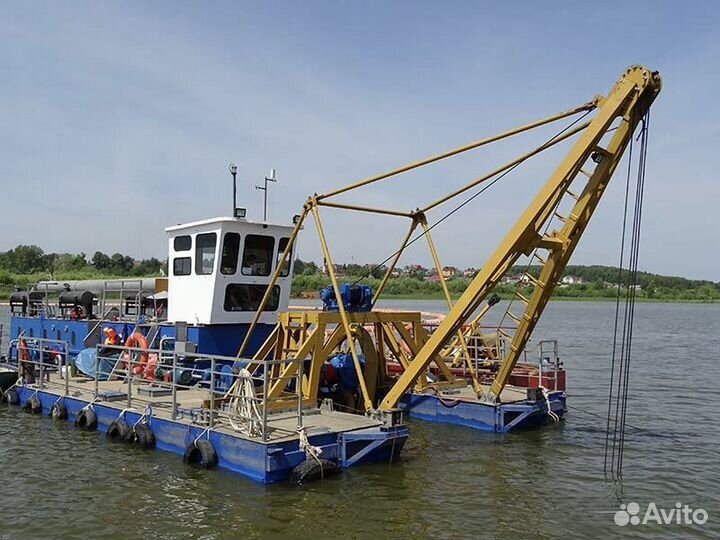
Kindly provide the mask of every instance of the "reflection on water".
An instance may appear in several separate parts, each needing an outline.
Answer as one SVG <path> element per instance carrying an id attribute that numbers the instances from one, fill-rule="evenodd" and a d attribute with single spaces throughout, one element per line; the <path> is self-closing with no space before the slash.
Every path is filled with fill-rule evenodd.
<path id="1" fill-rule="evenodd" d="M 628 423 L 641 429 L 628 428 L 622 486 L 603 478 L 603 446 L 614 307 L 612 303 L 551 302 L 535 336 L 560 338 L 562 358 L 568 370 L 569 415 L 564 423 L 541 430 L 495 435 L 454 427 L 411 421 L 411 436 L 400 464 L 363 466 L 319 483 L 297 488 L 285 485 L 261 486 L 229 472 L 186 469 L 179 456 L 158 451 L 146 452 L 107 443 L 103 437 L 2 406 L 0 412 L 1 503 L 0 538 L 358 538 L 510 538 L 597 538 L 607 536 L 631 538 L 718 538 L 720 517 L 718 396 L 713 387 L 720 378 L 720 305 L 639 304 L 637 308 Z M 637 501 L 643 508 L 652 501 L 671 509 L 677 501 L 708 510 L 711 520 L 703 527 L 649 525 L 620 528 L 611 519 L 620 502 Z M 443 312 L 443 301 L 393 301 L 392 307 L 422 311 Z M 6 308 L 0 322 L 7 321 Z"/>

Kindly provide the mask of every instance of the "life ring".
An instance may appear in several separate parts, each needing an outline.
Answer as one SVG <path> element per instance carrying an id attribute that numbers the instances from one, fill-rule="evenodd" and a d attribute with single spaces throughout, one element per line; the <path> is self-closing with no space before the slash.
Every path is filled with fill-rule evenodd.
<path id="1" fill-rule="evenodd" d="M 21 362 L 26 362 L 30 360 L 30 356 L 29 349 L 27 342 L 24 338 L 20 338 L 18 342 L 18 357 Z"/>
<path id="2" fill-rule="evenodd" d="M 218 462 L 217 454 L 212 444 L 206 440 L 199 440 L 193 442 L 186 448 L 183 459 L 184 463 L 197 465 L 203 469 L 210 469 L 216 466 Z"/>
<path id="3" fill-rule="evenodd" d="M 129 336 L 125 343 L 125 347 L 132 348 L 138 348 L 147 350 L 149 347 L 148 341 L 144 335 L 138 331 L 136 331 Z M 147 352 L 141 352 L 139 360 L 139 364 L 132 367 L 132 372 L 137 375 L 140 375 L 144 373 L 148 360 L 149 356 Z M 125 352 L 123 358 L 126 366 L 130 365 L 130 352 Z"/>
<path id="4" fill-rule="evenodd" d="M 155 353 L 150 353 L 148 356 L 148 360 L 145 367 L 144 378 L 150 381 L 153 381 L 157 379 L 157 369 L 159 362 L 158 355 Z"/>
<path id="5" fill-rule="evenodd" d="M 82 409 L 77 415 L 75 425 L 81 429 L 91 431 L 96 429 L 98 424 L 97 417 L 93 409 L 88 407 Z"/>

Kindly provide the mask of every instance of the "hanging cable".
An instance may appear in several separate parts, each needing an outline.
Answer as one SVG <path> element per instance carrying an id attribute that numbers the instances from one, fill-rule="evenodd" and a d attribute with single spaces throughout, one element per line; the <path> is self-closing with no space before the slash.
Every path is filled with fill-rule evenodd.
<path id="1" fill-rule="evenodd" d="M 634 195 L 634 204 L 628 263 L 626 272 L 624 268 L 624 251 L 629 197 L 630 173 L 632 164 L 630 159 L 628 167 L 628 177 L 626 186 L 625 205 L 621 250 L 621 261 L 619 271 L 612 359 L 606 430 L 605 463 L 605 473 L 618 478 L 622 477 L 623 462 L 625 442 L 630 367 L 637 286 L 637 278 L 646 168 L 649 125 L 649 111 L 642 121 L 641 132 L 638 137 L 640 141 L 640 151 Z M 622 332 L 618 348 L 618 335 L 620 315 L 620 293 L 624 280 L 626 285 L 622 322 Z M 613 403 L 615 407 L 614 416 L 611 420 L 611 414 Z M 623 280 L 623 271 L 627 274 Z M 613 425 L 610 430 L 611 421 Z"/>
<path id="2" fill-rule="evenodd" d="M 614 325 L 609 391 L 606 430 L 604 465 L 604 471 L 607 475 L 608 469 L 608 457 L 610 445 L 610 428 L 612 408 L 615 373 L 617 346 L 617 339 L 620 308 L 620 302 L 623 280 L 623 275 L 626 231 L 627 221 L 627 213 L 630 190 L 630 183 L 632 167 L 633 147 L 633 139 L 631 136 L 628 151 L 628 164 L 626 178 L 624 201 L 619 263 L 618 268 Z"/>

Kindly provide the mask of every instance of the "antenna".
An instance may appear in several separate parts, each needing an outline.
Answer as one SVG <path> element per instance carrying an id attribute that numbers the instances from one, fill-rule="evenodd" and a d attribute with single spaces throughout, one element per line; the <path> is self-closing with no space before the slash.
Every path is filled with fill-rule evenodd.
<path id="1" fill-rule="evenodd" d="M 256 185 L 256 189 L 264 191 L 264 204 L 263 221 L 267 221 L 267 206 L 268 186 L 268 182 L 277 182 L 276 175 L 276 168 L 271 168 L 269 176 L 264 177 L 264 185 L 260 186 Z"/>
<path id="2" fill-rule="evenodd" d="M 237 167 L 235 163 L 231 162 L 228 167 L 233 179 L 233 202 L 232 215 L 235 216 L 237 204 L 236 201 L 236 183 Z"/>
<path id="3" fill-rule="evenodd" d="M 233 178 L 233 203 L 232 216 L 235 218 L 245 218 L 246 214 L 246 208 L 238 208 L 236 200 L 237 189 L 236 185 L 237 167 L 235 163 L 231 162 L 228 167 L 229 171 Z"/>

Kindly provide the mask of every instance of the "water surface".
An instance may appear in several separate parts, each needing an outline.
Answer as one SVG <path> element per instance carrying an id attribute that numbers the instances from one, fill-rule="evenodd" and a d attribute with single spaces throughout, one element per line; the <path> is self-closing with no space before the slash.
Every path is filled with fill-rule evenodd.
<path id="1" fill-rule="evenodd" d="M 720 305 L 646 304 L 637 305 L 628 423 L 641 429 L 628 428 L 623 483 L 606 480 L 602 469 L 614 304 L 599 302 L 551 302 L 534 336 L 559 338 L 568 375 L 569 415 L 564 423 L 547 429 L 496 436 L 463 428 L 411 421 L 411 436 L 400 463 L 358 467 L 332 479 L 298 488 L 285 485 L 263 486 L 225 471 L 199 471 L 184 466 L 179 456 L 158 451 L 144 452 L 107 443 L 102 435 L 77 431 L 71 426 L 0 405 L 0 538 L 163 538 L 436 539 L 491 538 L 514 540 L 526 538 L 720 538 L 720 399 L 715 388 L 720 380 Z M 711 519 L 704 526 L 648 525 L 617 527 L 612 518 L 620 503 L 639 502 L 643 512 L 650 501 L 669 510 L 678 502 L 707 510 Z M 442 301 L 395 301 L 393 308 L 443 312 Z M 0 322 L 7 322 L 7 308 L 1 308 Z"/>

